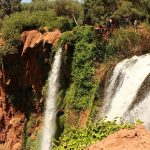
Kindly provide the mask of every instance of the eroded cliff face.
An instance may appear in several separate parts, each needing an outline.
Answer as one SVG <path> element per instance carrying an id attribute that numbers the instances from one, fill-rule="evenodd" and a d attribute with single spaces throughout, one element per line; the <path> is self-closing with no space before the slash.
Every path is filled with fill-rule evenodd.
<path id="1" fill-rule="evenodd" d="M 59 30 L 55 30 L 54 32 L 48 32 L 43 35 L 43 34 L 35 30 L 25 31 L 21 34 L 22 46 L 18 48 L 18 52 L 15 54 L 8 54 L 2 57 L 0 71 L 0 150 L 19 150 L 23 149 L 22 144 L 23 146 L 23 138 L 25 123 L 28 119 L 31 113 L 35 113 L 39 116 L 41 115 L 43 103 L 43 99 L 42 90 L 44 86 L 47 79 L 50 68 L 53 58 L 52 46 L 56 43 L 61 34 Z"/>

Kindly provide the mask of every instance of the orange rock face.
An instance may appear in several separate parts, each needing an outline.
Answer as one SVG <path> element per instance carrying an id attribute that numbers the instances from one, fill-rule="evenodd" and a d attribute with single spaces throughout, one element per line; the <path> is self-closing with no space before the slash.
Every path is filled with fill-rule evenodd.
<path id="1" fill-rule="evenodd" d="M 124 129 L 117 132 L 109 136 L 101 141 L 96 143 L 91 146 L 86 150 L 150 150 L 150 132 L 148 130 L 147 131 L 143 125 L 139 125 L 135 129 L 127 130 L 129 129 Z"/>
<path id="2" fill-rule="evenodd" d="M 50 32 L 45 33 L 43 39 L 44 37 L 44 42 L 48 42 L 47 43 L 55 45 L 56 44 L 58 40 L 61 35 L 60 31 L 58 30 L 54 30 L 56 31 Z"/>
<path id="3" fill-rule="evenodd" d="M 13 116 L 9 122 L 9 126 L 7 126 L 7 142 L 5 142 L 5 144 L 2 145 L 5 146 L 6 150 L 8 149 L 9 150 L 20 150 L 22 149 L 23 139 L 22 133 L 24 122 L 24 115 L 18 114 L 17 113 L 14 117 Z"/>
<path id="4" fill-rule="evenodd" d="M 61 35 L 61 32 L 58 30 L 56 30 L 52 32 L 46 32 L 43 36 L 39 31 L 35 30 L 30 30 L 32 31 L 24 31 L 21 35 L 21 39 L 24 44 L 23 50 L 22 52 L 22 56 L 28 48 L 35 48 L 38 44 L 43 43 L 43 46 L 47 41 L 47 43 L 52 45 L 56 44 L 58 40 Z"/>
<path id="5" fill-rule="evenodd" d="M 4 41 L 0 36 L 0 47 L 4 45 Z"/>
<path id="6" fill-rule="evenodd" d="M 24 67 L 24 78 L 27 83 L 31 85 L 32 85 L 33 90 L 38 92 L 39 94 L 42 89 L 43 85 L 44 80 L 45 82 L 45 76 L 42 74 L 45 72 L 45 68 L 42 66 L 45 66 L 45 62 L 49 59 L 49 55 L 48 53 L 52 50 L 45 47 L 45 43 L 47 43 L 50 45 L 54 45 L 58 40 L 61 34 L 59 30 L 56 30 L 52 32 L 48 32 L 43 35 L 38 31 L 36 30 L 32 30 L 30 31 L 26 31 L 21 34 L 21 38 L 23 43 L 24 43 L 22 54 Z"/>
<path id="7" fill-rule="evenodd" d="M 30 31 L 24 31 L 21 35 L 21 39 L 24 44 L 23 51 L 22 52 L 22 56 L 28 48 L 33 48 L 37 46 L 41 41 L 42 43 L 43 37 L 43 35 L 39 32 L 37 30 L 34 30 Z"/>

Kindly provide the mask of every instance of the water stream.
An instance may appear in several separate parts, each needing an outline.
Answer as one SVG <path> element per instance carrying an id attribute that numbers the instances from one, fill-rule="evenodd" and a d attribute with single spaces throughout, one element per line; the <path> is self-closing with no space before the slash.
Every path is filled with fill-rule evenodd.
<path id="1" fill-rule="evenodd" d="M 112 120 L 117 117 L 120 118 L 124 118 L 124 120 L 131 121 L 138 119 L 144 121 L 145 125 L 149 127 L 150 127 L 150 92 L 146 95 L 143 94 L 146 92 L 141 92 L 143 99 L 138 101 L 138 99 L 137 95 L 146 78 L 147 78 L 150 73 L 150 54 L 145 54 L 147 55 L 139 56 L 140 57 L 135 56 L 130 59 L 126 59 L 119 63 L 117 65 L 114 69 L 113 73 L 111 79 L 110 77 L 109 85 L 106 90 L 105 95 L 103 109 L 103 111 L 108 120 Z M 130 109 L 131 107 L 132 105 L 132 109 Z"/>
<path id="2" fill-rule="evenodd" d="M 56 99 L 58 88 L 58 86 L 59 74 L 61 62 L 62 51 L 61 47 L 57 53 L 56 53 L 50 74 L 49 73 L 48 84 L 48 92 L 46 102 L 46 107 L 44 117 L 44 122 L 42 134 L 41 146 L 41 150 L 51 150 L 52 148 L 52 139 L 55 133 L 56 123 L 55 124 L 56 114 Z"/>

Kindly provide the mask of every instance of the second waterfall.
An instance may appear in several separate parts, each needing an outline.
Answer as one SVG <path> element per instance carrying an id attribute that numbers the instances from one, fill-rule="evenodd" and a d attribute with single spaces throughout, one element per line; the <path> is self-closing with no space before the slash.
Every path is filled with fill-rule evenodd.
<path id="1" fill-rule="evenodd" d="M 56 114 L 56 99 L 58 88 L 59 73 L 61 64 L 62 51 L 61 47 L 57 53 L 56 53 L 50 74 L 49 73 L 48 84 L 48 90 L 46 102 L 46 107 L 44 117 L 44 122 L 42 134 L 41 146 L 41 150 L 51 150 L 52 148 L 52 139 L 55 133 L 56 123 L 55 124 Z"/>
<path id="2" fill-rule="evenodd" d="M 135 56 L 129 59 L 126 59 L 119 63 L 117 65 L 114 69 L 112 76 L 109 81 L 109 85 L 106 89 L 104 101 L 103 111 L 108 120 L 112 120 L 116 117 L 118 117 L 124 119 L 125 121 L 129 121 L 133 122 L 138 119 L 142 120 L 149 129 L 150 129 L 150 107 L 149 109 L 150 103 L 150 73 L 150 54 L 145 54 L 147 55 L 139 56 Z"/>

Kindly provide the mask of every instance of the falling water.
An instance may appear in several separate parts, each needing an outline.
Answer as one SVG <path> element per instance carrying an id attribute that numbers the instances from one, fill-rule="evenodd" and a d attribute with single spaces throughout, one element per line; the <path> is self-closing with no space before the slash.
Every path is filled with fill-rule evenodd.
<path id="1" fill-rule="evenodd" d="M 135 99 L 138 99 L 137 94 L 145 80 L 150 73 L 150 54 L 146 54 L 148 55 L 139 56 L 139 57 L 135 56 L 130 59 L 126 59 L 122 62 L 118 63 L 113 72 L 113 74 L 109 82 L 109 85 L 106 90 L 105 94 L 103 110 L 104 114 L 106 115 L 108 120 L 112 120 L 116 117 L 120 118 L 120 117 L 124 118 L 129 121 L 137 119 L 141 119 L 148 126 L 150 126 L 150 109 L 148 108 L 150 105 L 150 90 L 147 95 L 143 95 L 143 99 L 135 103 Z M 131 110 L 130 109 L 133 104 L 133 106 Z"/>
<path id="2" fill-rule="evenodd" d="M 53 65 L 52 64 L 52 69 L 49 75 L 48 82 L 48 93 L 46 101 L 46 106 L 44 119 L 44 123 L 42 135 L 41 148 L 41 150 L 51 150 L 52 148 L 52 143 L 51 145 L 52 139 L 53 135 L 54 137 L 55 130 L 56 124 L 55 126 L 56 110 L 56 96 L 58 88 L 58 83 L 59 73 L 61 62 L 61 55 L 62 51 L 61 47 L 57 53 L 56 53 Z"/>

